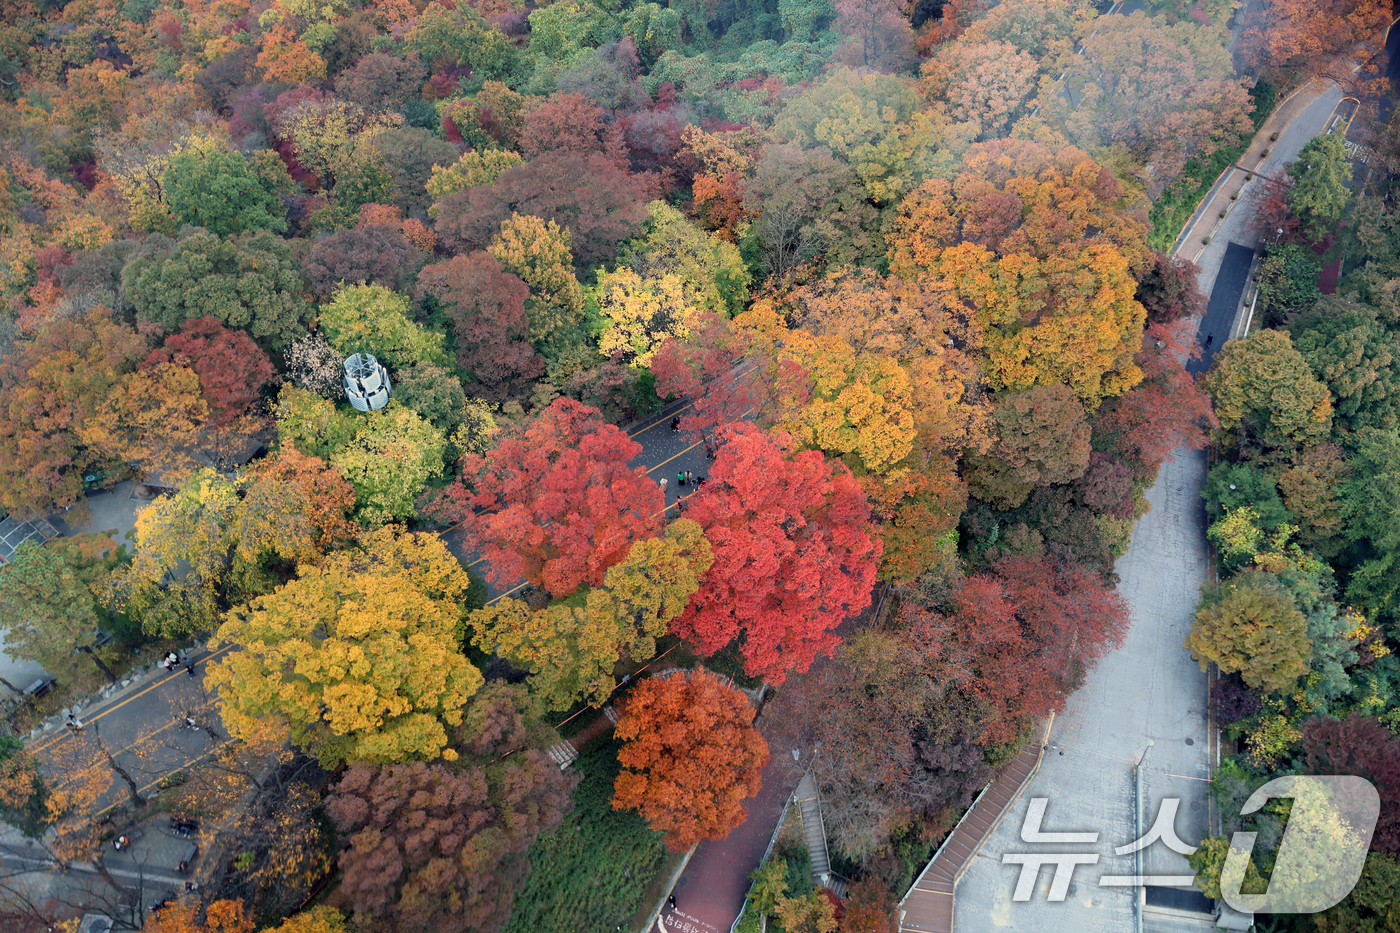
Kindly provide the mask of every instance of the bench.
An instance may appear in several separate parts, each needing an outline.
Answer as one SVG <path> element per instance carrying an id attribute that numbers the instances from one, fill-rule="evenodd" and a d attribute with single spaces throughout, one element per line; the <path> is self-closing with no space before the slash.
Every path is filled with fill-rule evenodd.
<path id="1" fill-rule="evenodd" d="M 191 842 L 186 849 L 184 855 L 176 869 L 178 873 L 183 874 L 188 873 L 191 864 L 197 855 L 198 851 L 198 844 Z"/>
<path id="2" fill-rule="evenodd" d="M 57 683 L 56 679 L 51 677 L 44 677 L 37 680 L 27 687 L 24 692 L 26 696 L 35 697 L 40 697 L 48 693 Z"/>

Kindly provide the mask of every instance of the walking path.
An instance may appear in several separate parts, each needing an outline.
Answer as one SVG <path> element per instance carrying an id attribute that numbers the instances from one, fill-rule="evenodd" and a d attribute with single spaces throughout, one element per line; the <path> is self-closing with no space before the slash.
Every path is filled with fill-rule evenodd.
<path id="1" fill-rule="evenodd" d="M 959 880 L 987 838 L 997 827 L 1030 778 L 1039 770 L 1053 721 L 1053 715 L 1041 732 L 1039 740 L 1029 745 L 1010 761 L 983 790 L 914 882 L 900 904 L 900 933 L 952 933 L 954 926 L 954 890 Z"/>

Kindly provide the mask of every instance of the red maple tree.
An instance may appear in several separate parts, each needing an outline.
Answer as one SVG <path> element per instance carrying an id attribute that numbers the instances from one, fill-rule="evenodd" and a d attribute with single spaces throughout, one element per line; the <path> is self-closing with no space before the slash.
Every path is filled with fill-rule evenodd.
<path id="1" fill-rule="evenodd" d="M 1144 381 L 1124 395 L 1104 405 L 1093 422 L 1093 435 L 1106 441 L 1111 453 L 1130 465 L 1141 479 L 1155 479 L 1162 464 L 1176 448 L 1201 449 L 1208 443 L 1207 429 L 1218 427 L 1209 396 L 1185 367 L 1186 362 L 1199 356 L 1201 350 L 1195 339 L 1195 322 L 1190 318 L 1167 324 L 1151 324 L 1144 335 L 1143 348 L 1135 358 L 1144 375 Z"/>
<path id="2" fill-rule="evenodd" d="M 928 654 L 939 679 L 949 679 L 991 715 L 979 740 L 986 745 L 1012 741 L 1023 727 L 1036 718 L 1061 709 L 1086 672 L 1108 650 L 1121 644 L 1129 623 L 1126 600 L 1105 586 L 1099 575 L 1076 565 L 1050 559 L 1015 556 L 996 562 L 991 573 L 978 574 L 961 581 L 952 594 L 950 612 L 942 613 L 907 604 L 903 612 L 912 648 Z"/>
<path id="3" fill-rule="evenodd" d="M 487 575 L 495 585 L 508 586 L 523 578 L 561 598 L 583 585 L 600 586 L 607 569 L 625 557 L 634 541 L 658 535 L 663 525 L 663 492 L 644 470 L 627 465 L 642 449 L 616 427 L 604 422 L 598 410 L 561 397 L 514 435 L 506 438 L 484 456 L 471 453 L 461 459 L 462 475 L 436 504 L 439 518 L 461 522 L 467 541 L 490 565 Z"/>
<path id="4" fill-rule="evenodd" d="M 623 769 L 615 781 L 613 809 L 637 808 L 655 830 L 667 832 L 665 842 L 672 852 L 680 852 L 705 839 L 722 839 L 747 818 L 741 802 L 759 792 L 762 770 L 770 758 L 767 743 L 752 725 L 755 712 L 744 693 L 724 685 L 717 676 L 703 670 L 642 681 L 627 699 L 615 731 L 625 744 L 617 755 Z"/>
<path id="5" fill-rule="evenodd" d="M 274 379 L 275 372 L 267 356 L 245 331 L 230 329 L 212 316 L 185 321 L 177 331 L 167 338 L 163 347 L 152 352 L 140 368 L 147 371 L 165 362 L 193 369 L 199 378 L 200 388 L 214 424 L 224 425 L 244 414 L 259 397 L 261 389 Z"/>
<path id="6" fill-rule="evenodd" d="M 785 433 L 771 437 L 749 423 L 727 427 L 708 483 L 688 501 L 685 514 L 704 528 L 715 558 L 685 613 L 673 623 L 673 630 L 710 655 L 739 637 L 747 673 L 782 684 L 788 670 L 806 671 L 819 654 L 830 656 L 840 639 L 831 630 L 869 604 L 881 544 L 872 535 L 867 497 L 843 463 L 829 461 L 818 451 L 793 452 L 793 441 Z"/>
<path id="7" fill-rule="evenodd" d="M 668 339 L 658 347 L 651 364 L 657 394 L 663 398 L 685 396 L 693 401 L 681 417 L 681 429 L 692 436 L 709 435 L 722 426 L 741 421 L 750 412 L 760 407 L 762 400 L 761 386 L 753 376 L 753 367 L 745 367 L 741 361 L 748 349 L 746 342 L 732 331 L 727 321 L 715 314 L 708 313 L 692 318 L 690 335 L 684 340 Z"/>

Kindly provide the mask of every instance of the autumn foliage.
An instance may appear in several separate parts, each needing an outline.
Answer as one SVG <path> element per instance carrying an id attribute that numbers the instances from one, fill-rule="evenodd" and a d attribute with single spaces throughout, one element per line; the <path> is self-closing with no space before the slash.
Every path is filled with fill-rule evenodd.
<path id="1" fill-rule="evenodd" d="M 827 460 L 817 451 L 792 452 L 791 440 L 783 435 L 772 437 L 745 423 L 729 428 L 706 485 L 687 502 L 686 516 L 703 526 L 715 559 L 686 612 L 674 623 L 674 629 L 708 655 L 737 639 L 748 673 L 781 683 L 789 670 L 805 671 L 818 655 L 830 655 L 839 640 L 831 630 L 869 604 L 880 545 L 868 526 L 870 514 L 866 496 L 844 466 Z"/>
<path id="2" fill-rule="evenodd" d="M 970 576 L 953 591 L 950 613 L 943 614 L 912 606 L 905 607 L 906 623 L 916 644 L 928 653 L 935 666 L 988 715 L 978 740 L 988 744 L 1008 741 L 1035 718 L 1063 708 L 1064 701 L 1103 654 L 1121 644 L 1130 623 L 1125 599 L 1105 586 L 1099 576 L 1074 565 L 1043 558 L 1007 557 L 997 563 L 991 573 Z"/>
<path id="3" fill-rule="evenodd" d="M 625 743 L 618 756 L 624 770 L 616 780 L 613 809 L 637 808 L 654 829 L 666 832 L 666 846 L 678 853 L 705 839 L 722 839 L 746 819 L 742 801 L 759 793 L 762 769 L 769 759 L 768 745 L 752 726 L 754 711 L 745 695 L 703 670 L 644 680 L 627 698 L 615 735 Z"/>
<path id="4" fill-rule="evenodd" d="M 662 493 L 654 481 L 628 463 L 642 449 L 614 426 L 603 423 L 598 411 L 568 399 L 559 399 L 515 436 L 507 437 L 485 455 L 470 454 L 462 460 L 463 479 L 451 486 L 439 510 L 444 519 L 460 521 L 469 542 L 490 564 L 489 579 L 507 588 L 523 578 L 561 597 L 584 585 L 599 585 L 608 568 L 626 556 L 634 541 L 656 536 L 661 530 Z"/>
<path id="5" fill-rule="evenodd" d="M 214 424 L 225 424 L 245 413 L 258 399 L 261 391 L 274 378 L 274 370 L 267 356 L 245 332 L 228 328 L 214 318 L 200 318 L 187 321 L 147 358 L 142 368 L 151 368 L 163 363 L 170 363 L 191 369 L 198 375 L 201 392 Z"/>

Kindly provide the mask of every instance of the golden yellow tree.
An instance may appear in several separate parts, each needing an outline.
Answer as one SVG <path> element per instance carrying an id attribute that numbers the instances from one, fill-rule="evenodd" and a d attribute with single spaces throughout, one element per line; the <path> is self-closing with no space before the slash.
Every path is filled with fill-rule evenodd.
<path id="1" fill-rule="evenodd" d="M 502 269 L 519 277 L 530 288 L 531 298 L 526 307 L 530 339 L 538 341 L 545 339 L 558 330 L 576 322 L 582 313 L 585 296 L 573 272 L 572 238 L 570 231 L 554 222 L 527 215 L 514 214 L 502 223 L 500 230 L 486 250 L 501 263 Z"/>
<path id="2" fill-rule="evenodd" d="M 695 310 L 687 298 L 685 284 L 680 276 L 668 273 L 657 277 L 643 278 L 629 268 L 624 267 L 601 276 L 596 293 L 599 309 L 611 325 L 599 336 L 599 351 L 608 358 L 618 355 L 637 366 L 648 366 L 658 344 L 669 338 L 684 339 L 690 332 L 689 322 Z"/>
<path id="3" fill-rule="evenodd" d="M 698 523 L 682 518 L 670 526 L 664 538 L 635 541 L 626 559 L 608 569 L 603 586 L 561 600 L 542 610 L 531 610 L 523 601 L 507 599 L 473 612 L 466 621 L 477 647 L 494 652 L 532 671 L 531 689 L 548 707 L 565 710 L 580 698 L 600 707 L 616 687 L 612 672 L 624 653 L 637 662 L 649 659 L 655 652 L 655 641 L 684 610 L 714 557 Z"/>
<path id="4" fill-rule="evenodd" d="M 163 362 L 150 369 L 127 374 L 99 404 L 94 414 L 79 427 L 79 436 L 85 444 L 120 462 L 136 464 L 138 470 L 172 485 L 181 481 L 197 468 L 202 429 L 209 423 L 209 410 L 201 392 L 199 378 L 193 370 Z"/>
<path id="5" fill-rule="evenodd" d="M 211 670 L 207 681 L 218 689 L 224 723 L 234 737 L 256 732 L 268 716 L 286 724 L 293 741 L 330 768 L 346 760 L 377 762 L 456 756 L 448 746 L 447 727 L 461 724 L 463 707 L 484 681 L 481 674 L 458 650 L 459 603 L 466 595 L 471 580 L 439 538 L 388 527 L 366 535 L 360 548 L 330 554 L 319 566 L 301 566 L 297 580 L 228 614 L 214 644 L 233 643 L 242 647 Z"/>

